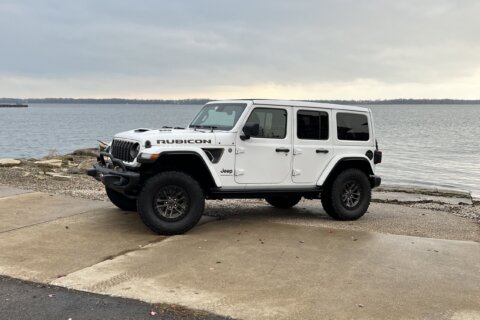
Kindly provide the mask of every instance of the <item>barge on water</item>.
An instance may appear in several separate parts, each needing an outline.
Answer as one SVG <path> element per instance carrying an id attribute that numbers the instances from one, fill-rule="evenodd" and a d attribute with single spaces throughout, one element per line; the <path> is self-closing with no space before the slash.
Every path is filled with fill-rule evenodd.
<path id="1" fill-rule="evenodd" d="M 0 108 L 25 108 L 29 106 L 26 104 L 4 104 L 0 103 Z"/>

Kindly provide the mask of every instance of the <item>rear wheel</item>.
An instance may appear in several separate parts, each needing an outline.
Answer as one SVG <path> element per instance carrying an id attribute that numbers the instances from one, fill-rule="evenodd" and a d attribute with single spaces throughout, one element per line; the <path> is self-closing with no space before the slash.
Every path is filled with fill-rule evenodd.
<path id="1" fill-rule="evenodd" d="M 361 170 L 352 168 L 341 172 L 326 189 L 321 196 L 322 204 L 326 212 L 333 218 L 339 220 L 356 220 L 363 216 L 369 207 L 371 198 L 371 186 L 365 173 Z"/>
<path id="2" fill-rule="evenodd" d="M 195 226 L 203 214 L 205 201 L 203 190 L 197 181 L 190 176 L 184 173 L 175 171 L 166 171 L 158 174 L 147 181 L 142 191 L 138 200 L 138 208 L 139 214 L 143 222 L 154 232 L 165 235 L 181 234 L 189 230 Z"/>
<path id="3" fill-rule="evenodd" d="M 264 199 L 271 205 L 278 208 L 287 209 L 292 207 L 296 205 L 301 200 L 301 196 L 293 195 L 277 195 L 273 196 L 269 196 Z"/>
<path id="4" fill-rule="evenodd" d="M 107 187 L 105 187 L 106 193 L 111 202 L 116 206 L 121 209 L 125 211 L 137 211 L 137 201 L 138 200 L 129 198 L 122 194 L 114 190 Z"/>
<path id="5" fill-rule="evenodd" d="M 321 196 L 321 201 L 323 208 L 327 214 L 331 217 L 335 219 L 338 219 L 331 204 L 331 186 L 328 186 L 322 191 Z"/>

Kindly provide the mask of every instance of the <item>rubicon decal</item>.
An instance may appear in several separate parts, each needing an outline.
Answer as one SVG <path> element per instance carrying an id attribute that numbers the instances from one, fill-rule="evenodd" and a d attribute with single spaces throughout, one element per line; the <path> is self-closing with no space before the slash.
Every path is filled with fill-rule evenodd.
<path id="1" fill-rule="evenodd" d="M 212 144 L 211 139 L 170 139 L 166 140 L 157 140 L 157 143 L 160 144 Z"/>

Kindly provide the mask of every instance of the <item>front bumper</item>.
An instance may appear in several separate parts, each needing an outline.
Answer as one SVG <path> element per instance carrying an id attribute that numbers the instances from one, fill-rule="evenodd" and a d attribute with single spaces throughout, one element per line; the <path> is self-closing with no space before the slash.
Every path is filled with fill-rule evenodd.
<path id="1" fill-rule="evenodd" d="M 123 194 L 130 195 L 139 189 L 140 177 L 139 173 L 127 170 L 123 162 L 115 158 L 110 154 L 105 152 L 101 152 L 97 162 L 92 169 L 87 170 L 87 175 L 94 177 L 96 180 L 100 181 L 107 187 Z M 113 164 L 117 165 L 117 168 L 108 168 L 106 163 L 103 157 L 109 157 Z"/>
<path id="2" fill-rule="evenodd" d="M 375 188 L 379 186 L 380 186 L 381 182 L 381 177 L 376 175 L 370 175 L 369 179 L 371 186 L 371 188 Z"/>

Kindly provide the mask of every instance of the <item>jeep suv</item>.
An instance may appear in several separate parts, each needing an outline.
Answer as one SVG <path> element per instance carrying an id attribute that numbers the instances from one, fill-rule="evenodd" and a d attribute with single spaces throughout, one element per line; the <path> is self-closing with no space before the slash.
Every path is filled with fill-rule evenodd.
<path id="1" fill-rule="evenodd" d="M 371 189 L 380 185 L 381 178 L 374 174 L 375 164 L 380 163 L 382 155 L 376 143 L 372 114 L 369 108 L 297 101 L 261 100 L 210 101 L 200 111 L 187 128 L 137 129 L 117 134 L 98 158 L 98 163 L 87 173 L 104 183 L 108 197 L 119 209 L 137 211 L 143 222 L 157 234 L 181 234 L 194 227 L 202 216 L 206 199 L 245 198 L 263 198 L 272 206 L 284 209 L 293 207 L 303 198 L 320 200 L 327 214 L 337 220 L 355 220 L 364 215 L 370 205 Z"/>

